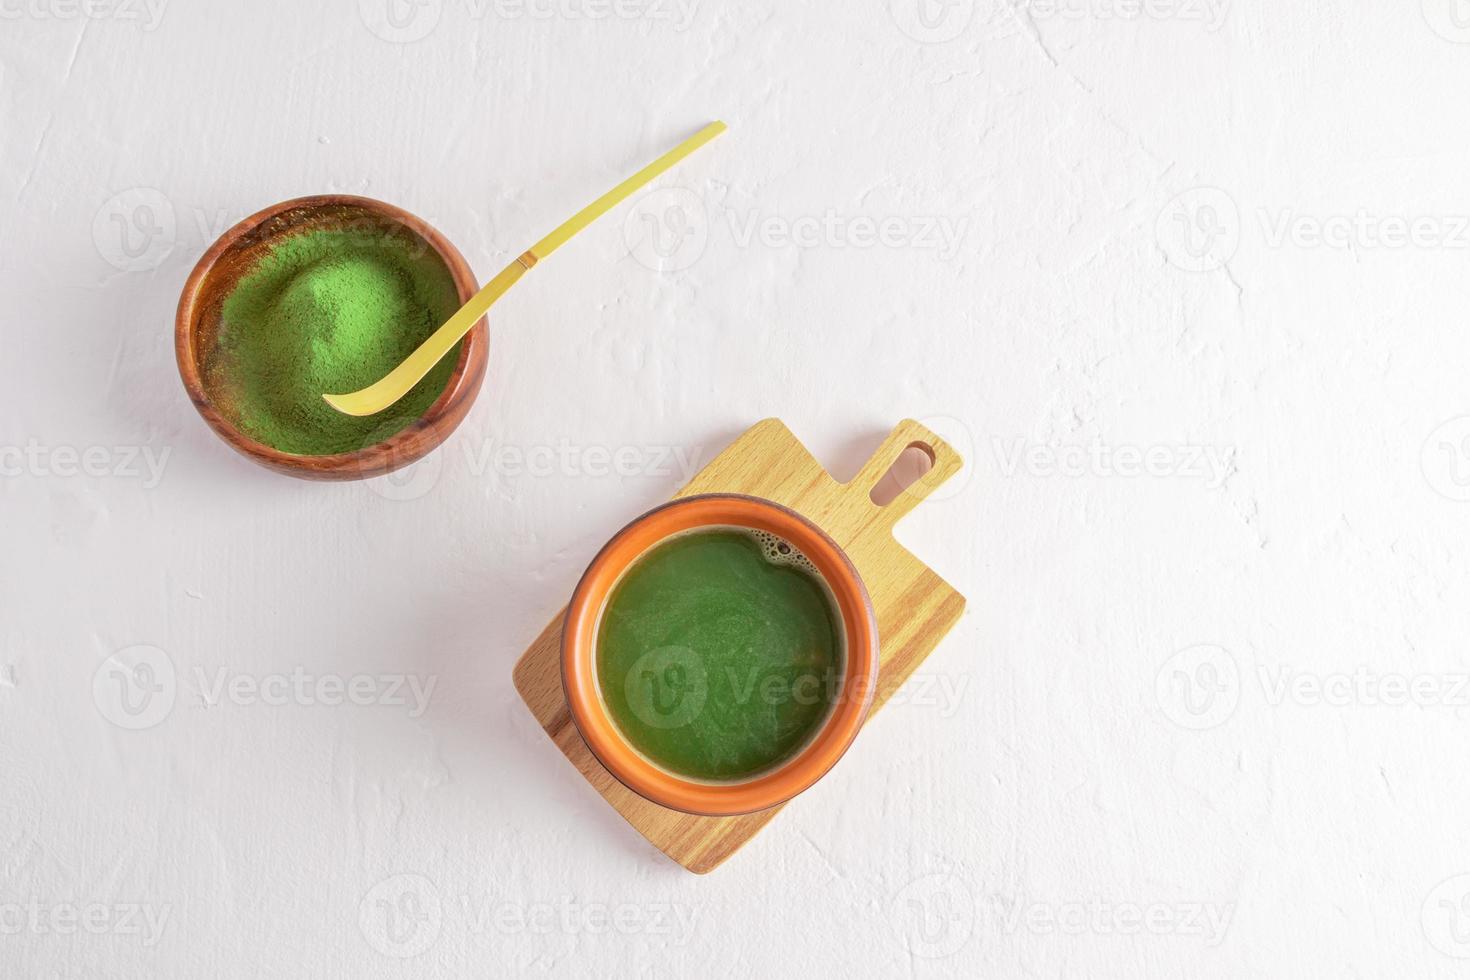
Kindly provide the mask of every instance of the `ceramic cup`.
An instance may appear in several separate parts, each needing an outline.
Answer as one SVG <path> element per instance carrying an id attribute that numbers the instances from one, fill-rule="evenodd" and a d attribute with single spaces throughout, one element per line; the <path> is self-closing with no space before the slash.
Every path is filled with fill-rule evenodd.
<path id="1" fill-rule="evenodd" d="M 644 798 L 663 806 L 694 814 L 718 816 L 757 812 L 787 801 L 820 780 L 850 746 L 871 708 L 879 667 L 878 630 L 868 593 L 852 562 L 828 535 L 806 518 L 774 502 L 745 495 L 711 494 L 683 498 L 649 511 L 621 530 L 595 557 L 578 584 L 568 608 L 563 629 L 561 665 L 564 690 L 571 717 L 593 754 L 613 776 Z M 834 597 L 844 633 L 844 667 L 832 709 L 802 750 L 774 767 L 740 781 L 716 782 L 697 780 L 671 773 L 645 757 L 632 746 L 610 716 L 600 693 L 596 658 L 599 623 L 613 589 L 625 571 L 645 553 L 670 537 L 692 530 L 720 527 L 747 528 L 776 535 L 802 552 L 825 581 Z"/>

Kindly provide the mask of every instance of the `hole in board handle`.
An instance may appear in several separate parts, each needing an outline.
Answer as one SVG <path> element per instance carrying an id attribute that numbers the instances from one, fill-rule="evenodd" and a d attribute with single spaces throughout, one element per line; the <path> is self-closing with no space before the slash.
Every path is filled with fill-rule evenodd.
<path id="1" fill-rule="evenodd" d="M 926 443 L 915 441 L 906 446 L 870 491 L 870 500 L 876 505 L 881 507 L 889 504 L 931 470 L 935 464 L 935 454 L 933 448 Z"/>

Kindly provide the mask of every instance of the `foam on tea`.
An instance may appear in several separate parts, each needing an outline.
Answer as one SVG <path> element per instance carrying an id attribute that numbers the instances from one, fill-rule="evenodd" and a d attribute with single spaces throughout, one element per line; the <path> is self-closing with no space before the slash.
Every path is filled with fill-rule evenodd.
<path id="1" fill-rule="evenodd" d="M 639 557 L 614 585 L 601 617 L 596 640 L 599 689 L 607 711 L 632 746 L 649 760 L 678 776 L 713 781 L 733 781 L 757 775 L 798 753 L 822 725 L 840 692 L 846 643 L 833 592 L 808 558 L 790 543 L 766 532 L 732 526 L 691 530 L 661 542 Z"/>

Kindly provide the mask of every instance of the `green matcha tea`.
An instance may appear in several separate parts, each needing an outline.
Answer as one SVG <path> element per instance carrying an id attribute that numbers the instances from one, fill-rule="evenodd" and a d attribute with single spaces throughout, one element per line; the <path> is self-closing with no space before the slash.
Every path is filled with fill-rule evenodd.
<path id="1" fill-rule="evenodd" d="M 829 714 L 840 691 L 844 667 L 844 631 L 831 591 L 807 559 L 788 543 L 763 532 L 723 527 L 693 530 L 664 541 L 638 558 L 615 584 L 601 617 L 596 640 L 597 683 L 611 718 L 634 748 L 665 770 L 684 777 L 712 781 L 732 781 L 754 776 L 790 758 L 806 745 Z"/>
<path id="2" fill-rule="evenodd" d="M 379 415 L 355 418 L 338 412 L 322 401 L 322 394 L 355 391 L 385 376 L 459 308 L 459 295 L 451 273 L 441 258 L 420 239 L 408 235 L 368 234 L 348 230 L 316 229 L 289 237 L 274 245 L 239 281 L 223 302 L 216 342 L 201 364 L 203 384 L 212 401 L 232 424 L 258 441 L 290 454 L 315 456 L 355 451 L 393 436 L 421 417 L 443 392 L 458 360 L 457 351 L 447 356 L 403 399 Z"/>

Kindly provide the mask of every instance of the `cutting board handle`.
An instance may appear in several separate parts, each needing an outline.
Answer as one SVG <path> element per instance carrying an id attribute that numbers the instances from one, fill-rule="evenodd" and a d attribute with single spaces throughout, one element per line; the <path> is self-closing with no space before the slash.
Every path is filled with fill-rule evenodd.
<path id="1" fill-rule="evenodd" d="M 915 420 L 905 419 L 896 426 L 856 476 L 844 486 L 847 507 L 864 507 L 870 512 L 869 527 L 891 530 L 893 525 L 963 467 L 963 461 L 956 451 L 930 430 Z M 928 456 L 933 463 L 926 472 L 898 494 L 896 498 L 881 506 L 872 501 L 871 493 L 906 449 L 917 448 Z"/>

